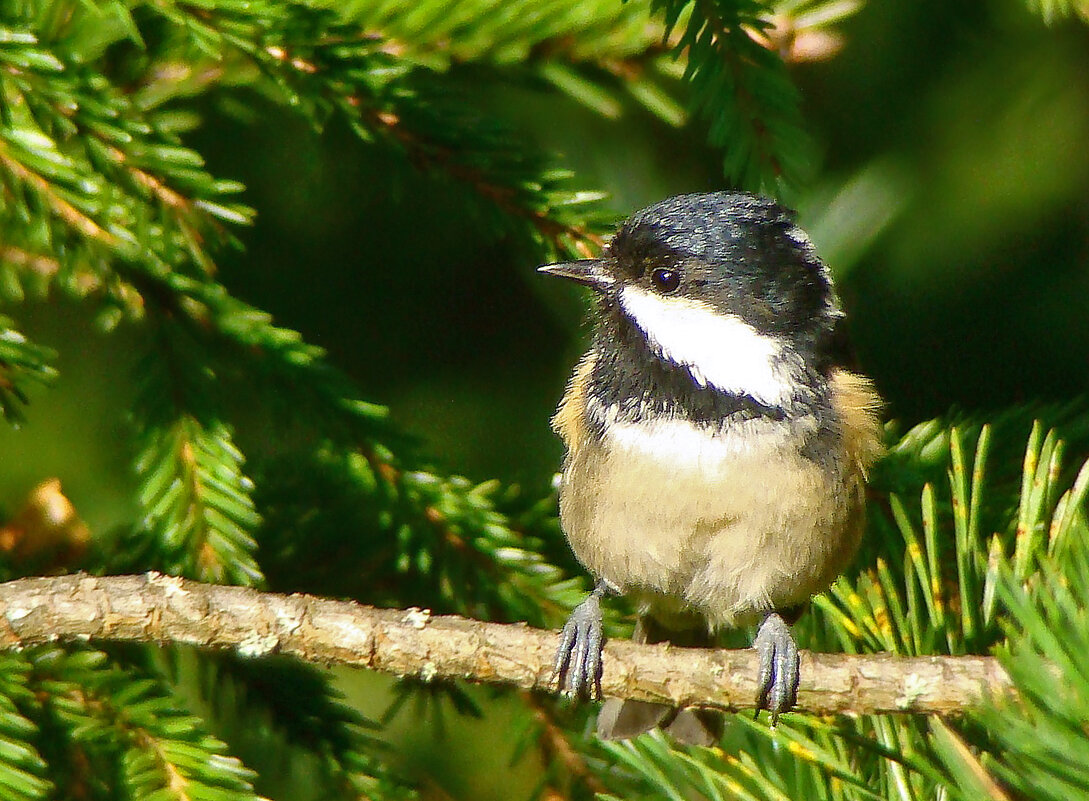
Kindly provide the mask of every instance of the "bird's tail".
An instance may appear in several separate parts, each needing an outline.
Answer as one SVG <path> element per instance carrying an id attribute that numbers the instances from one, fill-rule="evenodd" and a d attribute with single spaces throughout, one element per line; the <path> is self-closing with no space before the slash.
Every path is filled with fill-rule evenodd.
<path id="1" fill-rule="evenodd" d="M 679 742 L 691 745 L 710 746 L 720 740 L 724 727 L 724 719 L 721 713 L 710 710 L 692 708 L 678 709 L 665 705 L 641 701 L 610 698 L 603 703 L 597 719 L 597 733 L 599 738 L 608 740 L 629 739 L 659 726 Z M 637 622 L 632 640 L 641 643 L 654 643 L 668 640 L 674 644 L 689 647 L 707 647 L 713 643 L 705 629 L 679 632 L 666 631 L 652 618 L 643 615 Z"/>
<path id="2" fill-rule="evenodd" d="M 718 742 L 723 732 L 724 722 L 722 714 L 709 710 L 692 708 L 677 709 L 664 705 L 641 701 L 610 698 L 605 701 L 598 715 L 597 726 L 598 737 L 602 739 L 629 739 L 659 726 L 679 742 L 690 745 L 710 746 Z"/>

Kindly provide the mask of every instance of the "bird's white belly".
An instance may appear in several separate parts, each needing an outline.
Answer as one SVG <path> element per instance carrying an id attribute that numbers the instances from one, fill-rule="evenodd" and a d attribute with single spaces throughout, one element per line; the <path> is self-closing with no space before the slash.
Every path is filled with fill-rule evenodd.
<path id="1" fill-rule="evenodd" d="M 715 433 L 682 420 L 663 420 L 648 424 L 613 424 L 603 442 L 583 445 L 568 461 L 561 501 L 561 519 L 575 554 L 592 572 L 659 608 L 690 609 L 708 618 L 712 625 L 733 625 L 763 610 L 800 603 L 824 588 L 852 555 L 858 539 L 841 474 L 801 457 L 782 424 L 758 419 Z"/>

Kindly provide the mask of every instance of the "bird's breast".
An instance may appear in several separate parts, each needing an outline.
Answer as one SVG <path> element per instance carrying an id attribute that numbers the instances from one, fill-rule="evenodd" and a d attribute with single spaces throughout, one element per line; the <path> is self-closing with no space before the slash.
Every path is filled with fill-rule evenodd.
<path id="1" fill-rule="evenodd" d="M 576 555 L 594 573 L 655 606 L 693 609 L 717 624 L 730 625 L 758 611 L 802 602 L 827 585 L 850 557 L 859 539 L 855 507 L 860 504 L 861 479 L 846 475 L 840 462 L 820 465 L 801 454 L 798 426 L 758 417 L 729 426 L 707 426 L 665 417 L 637 423 L 612 422 L 602 437 L 570 439 L 560 498 L 561 523 Z"/>

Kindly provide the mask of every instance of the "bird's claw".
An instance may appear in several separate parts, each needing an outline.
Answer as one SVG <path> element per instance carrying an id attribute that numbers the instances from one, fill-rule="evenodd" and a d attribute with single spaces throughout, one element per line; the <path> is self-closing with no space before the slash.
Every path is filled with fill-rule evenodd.
<path id="1" fill-rule="evenodd" d="M 561 632 L 559 646 L 556 653 L 551 681 L 557 683 L 560 690 L 566 695 L 596 700 L 601 698 L 602 652 L 604 641 L 602 614 L 599 600 L 602 593 L 596 590 L 573 610 Z"/>
<path id="2" fill-rule="evenodd" d="M 780 615 L 774 612 L 767 615 L 758 630 L 754 645 L 759 657 L 757 712 L 761 709 L 767 709 L 771 714 L 772 726 L 776 723 L 780 714 L 788 711 L 796 704 L 799 681 L 800 659 L 798 649 L 789 627 Z"/>

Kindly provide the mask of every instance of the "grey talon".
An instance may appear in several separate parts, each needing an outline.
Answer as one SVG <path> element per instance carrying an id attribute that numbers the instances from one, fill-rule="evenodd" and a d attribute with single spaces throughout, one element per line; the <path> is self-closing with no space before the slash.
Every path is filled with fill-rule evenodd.
<path id="1" fill-rule="evenodd" d="M 779 715 L 790 710 L 796 704 L 800 675 L 800 656 L 790 628 L 779 614 L 773 612 L 768 614 L 760 626 L 754 642 L 759 658 L 757 711 L 767 709 L 771 714 L 772 726 L 777 722 Z"/>
<path id="2" fill-rule="evenodd" d="M 553 680 L 558 682 L 559 689 L 568 695 L 601 699 L 602 650 L 604 643 L 602 616 L 600 599 L 605 589 L 599 586 L 580 604 L 574 609 L 561 631 L 560 640 L 553 666 Z"/>

